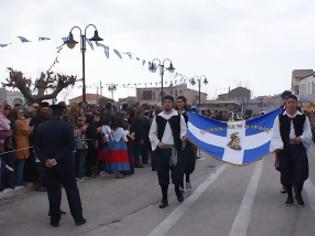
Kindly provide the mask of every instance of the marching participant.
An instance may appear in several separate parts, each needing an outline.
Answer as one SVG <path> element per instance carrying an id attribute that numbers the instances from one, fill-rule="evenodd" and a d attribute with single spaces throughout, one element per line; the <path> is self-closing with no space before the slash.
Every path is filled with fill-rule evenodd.
<path id="1" fill-rule="evenodd" d="M 285 105 L 285 110 L 282 115 L 281 113 L 274 122 L 273 131 L 271 142 L 271 150 L 275 150 L 275 151 L 279 158 L 279 166 L 281 174 L 281 183 L 284 185 L 288 195 L 285 205 L 292 205 L 294 202 L 292 191 L 292 187 L 295 186 L 295 198 L 299 206 L 304 206 L 304 202 L 301 194 L 304 182 L 308 178 L 309 170 L 306 150 L 309 146 L 312 140 L 312 137 L 309 119 L 304 114 L 298 110 L 297 97 L 294 95 L 288 95 Z"/>
<path id="2" fill-rule="evenodd" d="M 175 191 L 178 201 L 181 202 L 184 200 L 182 193 L 179 188 L 179 186 L 182 181 L 182 167 L 179 162 L 177 154 L 181 151 L 182 145 L 186 140 L 187 127 L 183 116 L 174 109 L 174 98 L 169 95 L 163 96 L 163 105 L 164 111 L 155 116 L 152 122 L 149 134 L 149 138 L 151 143 L 152 149 L 155 152 L 158 178 L 162 193 L 162 200 L 158 208 L 164 208 L 168 206 L 168 200 L 167 196 L 169 181 L 169 171 L 171 171 L 172 182 L 175 186 Z"/>
<path id="3" fill-rule="evenodd" d="M 196 153 L 197 151 L 195 147 L 191 142 L 187 141 L 183 147 L 182 148 L 182 161 L 183 165 L 186 183 L 185 183 L 187 191 L 190 192 L 192 189 L 190 181 L 190 174 L 194 172 L 196 161 Z M 176 108 L 184 117 L 187 126 L 188 118 L 187 104 L 187 100 L 184 96 L 180 96 L 176 98 Z M 181 183 L 181 187 L 185 188 L 184 187 L 184 183 Z"/>

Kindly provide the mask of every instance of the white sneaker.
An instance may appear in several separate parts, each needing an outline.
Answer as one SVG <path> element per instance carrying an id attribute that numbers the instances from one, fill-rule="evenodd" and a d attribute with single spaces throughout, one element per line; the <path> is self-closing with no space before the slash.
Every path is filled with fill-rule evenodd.
<path id="1" fill-rule="evenodd" d="M 186 188 L 187 192 L 192 192 L 192 188 L 190 183 L 188 181 L 186 184 Z"/>

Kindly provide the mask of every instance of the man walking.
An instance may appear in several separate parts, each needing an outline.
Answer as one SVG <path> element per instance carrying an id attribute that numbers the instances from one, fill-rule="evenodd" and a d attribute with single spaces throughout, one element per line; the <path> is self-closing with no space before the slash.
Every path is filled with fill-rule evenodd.
<path id="1" fill-rule="evenodd" d="M 275 151 L 279 158 L 279 166 L 281 174 L 281 182 L 285 187 L 288 197 L 285 203 L 287 205 L 292 205 L 294 202 L 292 191 L 292 187 L 295 186 L 295 198 L 299 206 L 304 206 L 304 202 L 301 194 L 303 187 L 304 181 L 308 178 L 309 170 L 307 155 L 306 150 L 311 143 L 312 139 L 310 124 L 309 120 L 303 113 L 298 110 L 297 97 L 294 95 L 289 95 L 285 104 L 285 111 L 277 117 L 274 123 L 271 145 L 271 150 L 275 150 Z"/>
<path id="2" fill-rule="evenodd" d="M 51 105 L 52 113 L 52 118 L 49 120 L 39 125 L 35 137 L 35 143 L 34 147 L 37 155 L 41 162 L 44 166 L 46 179 L 48 199 L 49 201 L 50 224 L 55 227 L 59 227 L 60 215 L 61 191 L 61 184 L 65 189 L 71 213 L 76 225 L 81 225 L 87 222 L 84 218 L 83 219 L 81 202 L 78 188 L 76 182 L 74 172 L 74 162 L 72 152 L 74 149 L 74 137 L 73 130 L 70 124 L 62 120 L 66 109 L 66 107 L 59 105 Z"/>
<path id="3" fill-rule="evenodd" d="M 168 199 L 167 195 L 169 182 L 169 172 L 171 171 L 172 182 L 175 186 L 175 191 L 178 201 L 181 202 L 184 200 L 182 193 L 179 188 L 179 186 L 182 181 L 182 176 L 183 170 L 179 160 L 178 154 L 182 148 L 182 142 L 186 140 L 187 127 L 183 116 L 174 109 L 174 97 L 167 95 L 163 99 L 163 105 L 164 111 L 156 115 L 152 122 L 149 134 L 149 138 L 151 143 L 152 149 L 155 153 L 156 157 L 157 173 L 162 192 L 162 200 L 159 206 L 160 208 L 164 208 L 168 206 Z"/>

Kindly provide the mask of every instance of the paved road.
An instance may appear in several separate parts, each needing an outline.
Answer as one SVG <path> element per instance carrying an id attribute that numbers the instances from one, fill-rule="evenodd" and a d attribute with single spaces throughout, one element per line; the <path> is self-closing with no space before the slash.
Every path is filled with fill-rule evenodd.
<path id="1" fill-rule="evenodd" d="M 110 177 L 100 177 L 88 180 L 79 184 L 85 215 L 88 221 L 86 225 L 79 227 L 74 226 L 66 201 L 65 193 L 62 207 L 69 213 L 62 217 L 60 228 L 52 228 L 48 225 L 49 219 L 47 215 L 47 198 L 45 193 L 37 193 L 32 191 L 4 200 L 0 200 L 0 235 L 74 235 L 106 235 L 117 236 L 168 235 L 177 236 L 192 235 L 197 236 L 208 235 L 219 236 L 223 235 L 232 236 L 266 236 L 281 235 L 315 236 L 315 171 L 313 171 L 315 162 L 315 144 L 310 151 L 310 179 L 306 182 L 303 194 L 306 204 L 304 208 L 294 206 L 288 207 L 283 204 L 287 196 L 280 194 L 279 173 L 273 169 L 273 154 L 254 164 L 246 167 L 238 167 L 225 165 L 210 158 L 206 158 L 197 162 L 197 168 L 192 178 L 193 191 L 191 194 L 185 193 L 185 200 L 182 204 L 178 203 L 173 192 L 173 186 L 169 190 L 170 194 L 169 207 L 162 210 L 158 208 L 160 193 L 157 183 L 156 173 L 151 171 L 150 168 L 138 169 L 135 175 L 124 179 L 114 179 Z"/>

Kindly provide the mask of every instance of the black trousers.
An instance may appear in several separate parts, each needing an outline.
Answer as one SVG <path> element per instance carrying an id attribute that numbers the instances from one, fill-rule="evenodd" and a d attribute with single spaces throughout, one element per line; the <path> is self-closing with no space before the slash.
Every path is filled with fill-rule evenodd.
<path id="1" fill-rule="evenodd" d="M 155 153 L 156 161 L 157 173 L 158 177 L 159 185 L 164 186 L 168 185 L 169 184 L 170 174 L 169 174 L 171 171 L 171 175 L 172 183 L 176 185 L 178 185 L 182 182 L 183 168 L 181 162 L 179 161 L 180 157 L 179 155 L 177 158 L 178 160 L 176 165 L 170 165 L 170 161 L 172 153 L 172 149 L 164 149 L 160 150 L 161 149 L 154 151 Z"/>
<path id="2" fill-rule="evenodd" d="M 285 145 L 284 150 L 280 151 L 279 156 L 279 164 L 281 175 L 281 183 L 286 186 L 293 185 L 303 185 L 304 181 L 308 178 L 309 174 L 309 169 L 307 155 L 305 147 L 301 144 L 299 145 Z"/>
<path id="3" fill-rule="evenodd" d="M 77 185 L 74 174 L 74 170 L 59 170 L 54 167 L 54 168 L 49 169 L 45 167 L 45 175 L 46 179 L 47 191 L 49 203 L 49 210 L 52 223 L 53 222 L 59 222 L 60 218 L 61 191 L 61 185 L 65 188 L 66 193 L 71 214 L 74 220 L 78 221 L 82 219 L 82 209 L 79 191 Z"/>
<path id="4" fill-rule="evenodd" d="M 14 177 L 14 171 L 9 171 L 8 168 L 7 170 L 3 164 L 1 167 L 1 169 L 0 174 L 2 175 L 0 179 L 1 179 L 0 188 L 13 188 L 15 184 Z M 12 153 L 8 153 L 3 155 L 2 154 L 1 158 L 3 162 L 13 168 L 14 168 L 15 164 L 15 155 Z"/>

